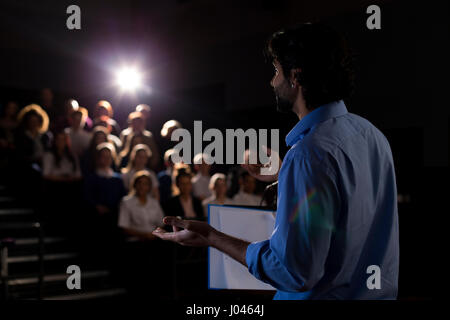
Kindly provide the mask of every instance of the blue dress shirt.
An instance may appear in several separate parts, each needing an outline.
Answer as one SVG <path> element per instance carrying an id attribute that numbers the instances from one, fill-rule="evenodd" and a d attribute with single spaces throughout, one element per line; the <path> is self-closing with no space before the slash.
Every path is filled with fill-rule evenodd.
<path id="1" fill-rule="evenodd" d="M 384 135 L 366 119 L 348 112 L 342 100 L 324 105 L 312 111 L 299 121 L 286 137 L 286 144 L 291 147 L 284 159 L 279 173 L 277 213 L 274 230 L 269 240 L 253 243 L 248 246 L 246 260 L 250 273 L 259 279 L 270 284 L 278 290 L 274 300 L 330 299 L 395 299 L 397 295 L 399 258 L 398 224 L 396 183 L 392 153 L 388 142 Z M 373 287 L 377 277 L 371 266 L 379 267 L 379 285 Z"/>

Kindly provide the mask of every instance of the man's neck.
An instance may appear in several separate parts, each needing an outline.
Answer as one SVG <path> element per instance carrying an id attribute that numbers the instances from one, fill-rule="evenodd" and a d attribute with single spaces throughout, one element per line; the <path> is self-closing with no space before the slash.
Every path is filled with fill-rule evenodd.
<path id="1" fill-rule="evenodd" d="M 296 101 L 294 103 L 292 111 L 298 116 L 299 120 L 301 120 L 311 111 L 306 107 L 306 103 L 303 97 L 303 95 L 299 94 L 297 97 Z"/>

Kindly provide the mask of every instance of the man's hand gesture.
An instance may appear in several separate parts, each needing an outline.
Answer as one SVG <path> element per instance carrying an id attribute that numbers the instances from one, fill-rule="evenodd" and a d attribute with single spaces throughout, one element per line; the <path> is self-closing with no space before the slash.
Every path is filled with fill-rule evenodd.
<path id="1" fill-rule="evenodd" d="M 168 232 L 161 228 L 157 228 L 152 234 L 164 240 L 167 240 L 178 243 L 184 246 L 197 246 L 195 247 L 210 246 L 211 244 L 211 234 L 216 230 L 207 223 L 202 221 L 188 220 L 184 220 L 180 218 L 172 216 L 168 216 L 163 219 L 163 222 L 167 225 L 171 225 L 174 232 Z M 183 230 L 179 229 L 182 228 Z"/>

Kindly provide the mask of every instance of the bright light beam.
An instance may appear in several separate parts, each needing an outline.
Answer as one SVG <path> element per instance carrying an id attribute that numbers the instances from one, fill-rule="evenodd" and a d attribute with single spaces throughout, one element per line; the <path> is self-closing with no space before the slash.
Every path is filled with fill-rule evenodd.
<path id="1" fill-rule="evenodd" d="M 141 82 L 142 78 L 141 74 L 134 68 L 130 67 L 126 67 L 121 69 L 116 73 L 116 81 L 119 86 L 123 91 L 127 91 L 129 92 L 134 91 L 141 86 Z"/>

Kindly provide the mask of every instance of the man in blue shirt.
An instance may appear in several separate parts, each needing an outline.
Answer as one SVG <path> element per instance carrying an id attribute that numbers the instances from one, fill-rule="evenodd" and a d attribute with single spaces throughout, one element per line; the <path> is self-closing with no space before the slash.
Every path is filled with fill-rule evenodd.
<path id="1" fill-rule="evenodd" d="M 352 74 L 349 56 L 342 38 L 331 29 L 319 24 L 304 24 L 297 28 L 275 33 L 268 42 L 267 53 L 272 58 L 275 69 L 275 75 L 271 82 L 276 94 L 278 109 L 283 112 L 294 111 L 300 120 L 286 137 L 286 144 L 291 147 L 284 159 L 278 174 L 274 176 L 263 176 L 259 173 L 260 165 L 245 165 L 251 174 L 265 181 L 278 180 L 278 192 L 277 213 L 274 231 L 269 240 L 251 243 L 231 237 L 214 229 L 204 222 L 187 221 L 167 216 L 163 222 L 173 226 L 173 233 L 158 229 L 153 233 L 161 238 L 193 246 L 209 245 L 224 252 L 243 264 L 257 278 L 272 285 L 278 290 L 274 299 L 302 300 L 307 299 L 395 299 L 397 295 L 399 259 L 397 197 L 394 165 L 389 143 L 382 133 L 368 121 L 348 111 L 343 101 L 350 93 L 352 85 Z"/>

